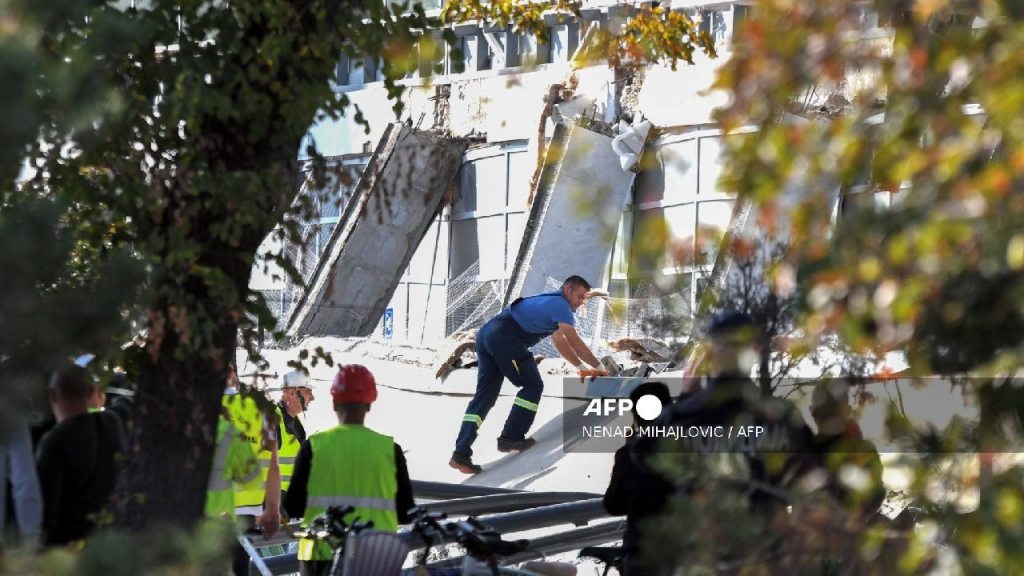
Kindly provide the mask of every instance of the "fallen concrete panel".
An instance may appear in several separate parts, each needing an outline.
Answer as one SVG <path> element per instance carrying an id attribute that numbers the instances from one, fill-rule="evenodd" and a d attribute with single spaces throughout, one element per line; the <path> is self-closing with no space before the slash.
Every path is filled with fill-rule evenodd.
<path id="1" fill-rule="evenodd" d="M 527 225 L 505 299 L 504 306 L 520 295 L 531 295 L 545 291 L 547 277 L 561 280 L 572 274 L 582 275 L 596 287 L 603 284 L 614 244 L 618 226 L 635 178 L 635 173 L 621 169 L 618 156 L 611 147 L 612 138 L 579 126 L 569 127 L 558 125 L 549 148 Z"/>
<path id="2" fill-rule="evenodd" d="M 448 191 L 452 185 L 467 142 L 414 130 L 402 124 L 392 124 L 386 129 L 321 257 L 307 289 L 290 317 L 287 331 L 290 336 L 326 335 L 341 336 L 367 336 L 375 328 L 421 240 L 440 209 Z"/>

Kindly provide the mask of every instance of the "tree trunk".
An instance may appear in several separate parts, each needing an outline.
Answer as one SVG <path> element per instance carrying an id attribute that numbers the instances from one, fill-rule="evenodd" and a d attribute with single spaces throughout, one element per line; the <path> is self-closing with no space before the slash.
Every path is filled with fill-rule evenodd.
<path id="1" fill-rule="evenodd" d="M 127 467 L 122 473 L 117 493 L 115 517 L 121 526 L 135 528 L 164 524 L 190 526 L 202 517 L 210 469 L 221 397 L 228 373 L 227 364 L 199 354 L 190 355 L 181 360 L 174 358 L 178 340 L 169 330 L 156 360 L 147 354 L 138 386 L 133 430 L 130 439 Z M 217 328 L 217 338 L 227 359 L 233 358 L 236 326 L 234 322 L 226 322 Z"/>
<path id="2" fill-rule="evenodd" d="M 165 281 L 183 291 L 184 301 L 192 304 L 187 312 L 188 318 L 199 318 L 200 329 L 205 318 L 208 335 L 190 334 L 188 340 L 183 338 L 172 306 L 159 302 L 151 306 L 147 349 L 144 354 L 136 397 L 134 425 L 130 434 L 128 462 L 121 475 L 114 502 L 116 523 L 133 529 L 164 524 L 189 527 L 202 518 L 214 450 L 217 421 L 230 364 L 234 363 L 238 334 L 239 304 L 225 302 L 222 295 L 212 293 L 201 279 L 191 277 L 182 285 L 175 284 L 176 276 L 165 272 Z M 240 300 L 244 299 L 252 269 L 245 257 L 254 254 L 264 233 L 253 229 L 239 247 L 207 246 L 204 265 L 221 270 L 230 278 Z M 203 345 L 196 344 L 201 338 L 208 338 Z M 196 329 L 190 323 L 184 331 Z"/>

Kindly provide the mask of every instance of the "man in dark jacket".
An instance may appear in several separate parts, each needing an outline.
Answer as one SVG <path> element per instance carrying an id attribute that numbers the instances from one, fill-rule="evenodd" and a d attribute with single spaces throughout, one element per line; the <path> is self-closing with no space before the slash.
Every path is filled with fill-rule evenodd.
<path id="1" fill-rule="evenodd" d="M 713 480 L 728 483 L 729 488 L 748 500 L 751 513 L 766 519 L 787 509 L 783 493 L 805 467 L 804 460 L 811 449 L 811 433 L 799 411 L 791 402 L 763 396 L 757 386 L 748 376 L 759 355 L 756 346 L 758 330 L 748 315 L 735 311 L 725 311 L 713 316 L 706 332 L 710 342 L 707 386 L 682 398 L 665 411 L 653 426 L 678 430 L 720 430 L 721 436 L 673 439 L 642 437 L 631 443 L 631 458 L 639 471 L 636 490 L 644 496 L 644 503 L 629 512 L 629 520 L 633 522 L 663 513 L 671 495 L 692 495 L 707 478 L 678 479 L 666 477 L 655 469 L 654 460 L 657 453 L 682 452 L 700 455 L 728 454 L 743 462 L 743 473 L 734 478 Z M 662 574 L 643 562 L 654 555 L 642 546 L 650 539 L 644 538 L 638 548 L 639 554 L 627 559 L 626 576 Z M 737 434 L 736 430 L 748 431 L 759 425 L 765 433 L 757 437 Z"/>
<path id="2" fill-rule="evenodd" d="M 409 511 L 414 505 L 411 483 L 403 451 L 394 440 L 365 426 L 366 415 L 377 398 L 376 378 L 362 365 L 341 365 L 330 392 L 339 423 L 337 427 L 309 436 L 299 450 L 290 484 L 284 499 L 284 507 L 291 518 L 302 518 L 305 527 L 330 506 L 351 506 L 355 509 L 345 520 L 350 522 L 356 519 L 373 522 L 375 530 L 393 532 L 401 524 L 410 522 Z M 299 544 L 298 555 L 301 576 L 327 576 L 331 571 L 332 550 L 326 543 L 302 538 Z"/>
<path id="3" fill-rule="evenodd" d="M 627 563 L 631 563 L 639 551 L 639 533 L 638 526 L 654 511 L 663 510 L 668 496 L 674 486 L 659 476 L 648 477 L 647 473 L 635 464 L 630 452 L 630 440 L 616 451 L 610 481 L 603 498 L 604 509 L 612 516 L 627 516 L 627 524 L 623 539 L 623 553 Z M 656 419 L 646 420 L 640 417 L 636 408 L 641 397 L 651 394 L 660 401 L 664 411 L 672 402 L 671 394 L 667 386 L 661 382 L 645 382 L 634 388 L 629 397 L 633 406 L 634 428 L 650 424 Z M 639 489 L 645 484 L 658 486 L 655 490 Z"/>
<path id="4" fill-rule="evenodd" d="M 37 468 L 43 500 L 43 542 L 47 545 L 61 545 L 85 538 L 95 528 L 98 515 L 107 504 L 113 491 L 118 473 L 120 455 L 125 453 L 126 444 L 121 422 L 115 415 L 105 412 L 89 412 L 89 400 L 95 386 L 84 369 L 78 366 L 72 366 L 53 374 L 47 392 L 58 424 L 43 437 L 37 450 Z"/>

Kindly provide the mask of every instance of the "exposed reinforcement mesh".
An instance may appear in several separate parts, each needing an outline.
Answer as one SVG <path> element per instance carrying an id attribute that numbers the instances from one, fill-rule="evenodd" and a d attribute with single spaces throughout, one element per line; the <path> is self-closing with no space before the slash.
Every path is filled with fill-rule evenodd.
<path id="1" fill-rule="evenodd" d="M 462 332 L 476 330 L 500 311 L 501 302 L 507 285 L 507 279 L 481 281 L 477 279 L 479 272 L 479 261 L 476 261 L 456 277 L 449 281 L 447 295 L 446 335 Z"/>
<path id="2" fill-rule="evenodd" d="M 261 290 L 280 328 L 285 326 L 294 308 L 303 296 L 303 292 L 313 276 L 344 210 L 346 204 L 365 166 L 365 160 L 354 160 L 328 159 L 330 167 L 328 172 L 326 185 L 319 189 L 314 188 L 307 172 L 290 212 L 284 218 L 296 224 L 300 239 L 299 243 L 286 242 L 282 250 L 283 256 L 292 264 L 302 277 L 303 284 L 298 284 L 282 272 L 279 289 Z"/>

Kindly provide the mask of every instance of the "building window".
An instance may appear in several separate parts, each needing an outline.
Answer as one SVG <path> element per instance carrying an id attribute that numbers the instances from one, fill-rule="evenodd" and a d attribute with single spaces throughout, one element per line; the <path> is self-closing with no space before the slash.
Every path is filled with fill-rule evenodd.
<path id="1" fill-rule="evenodd" d="M 611 290 L 614 296 L 629 298 L 628 302 L 657 297 L 658 292 L 685 295 L 684 301 L 676 303 L 686 307 L 691 305 L 692 285 L 700 270 L 713 262 L 718 240 L 731 222 L 733 198 L 719 191 L 717 181 L 722 169 L 722 147 L 719 134 L 712 132 L 693 132 L 688 134 L 667 137 L 648 148 L 642 161 L 642 169 L 634 184 L 633 199 L 621 224 L 612 258 Z"/>
<path id="2" fill-rule="evenodd" d="M 549 38 L 548 51 L 546 62 L 556 63 L 561 62 L 567 62 L 571 56 L 569 44 L 569 25 L 558 25 L 549 28 Z"/>
<path id="3" fill-rule="evenodd" d="M 451 210 L 448 306 L 449 319 L 446 329 L 448 334 L 465 328 L 477 320 L 488 318 L 492 307 L 499 304 L 517 257 L 528 215 L 527 199 L 531 164 L 524 141 L 472 151 L 461 166 L 458 179 L 458 193 Z"/>

